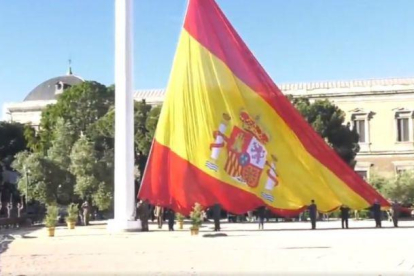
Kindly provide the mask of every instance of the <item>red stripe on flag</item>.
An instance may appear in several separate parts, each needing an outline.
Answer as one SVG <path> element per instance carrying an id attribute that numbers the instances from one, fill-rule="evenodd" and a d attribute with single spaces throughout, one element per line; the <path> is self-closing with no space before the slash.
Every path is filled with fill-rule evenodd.
<path id="1" fill-rule="evenodd" d="M 210 207 L 219 201 L 224 209 L 235 214 L 242 214 L 263 205 L 263 201 L 253 194 L 244 191 L 212 177 L 187 161 L 178 156 L 168 148 L 154 141 L 151 156 L 147 164 L 146 170 L 140 191 L 138 197 L 141 199 L 146 199 L 152 204 L 169 208 L 186 215 L 190 213 L 195 203 L 199 203 L 205 207 Z M 290 210 L 278 209 L 267 207 L 273 212 L 283 216 L 294 216 L 303 211 L 306 207 L 295 210 Z"/>
<path id="2" fill-rule="evenodd" d="M 227 19 L 214 0 L 190 0 L 184 26 L 188 33 L 213 54 L 227 65 L 236 76 L 260 95 L 279 115 L 293 131 L 310 154 L 341 179 L 353 190 L 372 205 L 377 198 L 383 206 L 389 206 L 389 204 L 372 186 L 368 184 L 358 175 L 328 146 L 302 117 L 300 113 L 293 107 L 289 101 L 275 84 L 253 55 Z"/>

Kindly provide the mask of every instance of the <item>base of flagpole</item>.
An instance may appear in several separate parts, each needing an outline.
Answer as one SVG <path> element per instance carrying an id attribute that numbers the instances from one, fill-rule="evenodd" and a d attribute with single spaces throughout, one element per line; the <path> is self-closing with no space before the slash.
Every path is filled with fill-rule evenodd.
<path id="1" fill-rule="evenodd" d="M 111 219 L 113 220 L 108 220 L 107 226 L 107 230 L 111 232 L 134 232 L 141 231 L 142 229 L 142 225 L 140 220 L 123 220 Z"/>

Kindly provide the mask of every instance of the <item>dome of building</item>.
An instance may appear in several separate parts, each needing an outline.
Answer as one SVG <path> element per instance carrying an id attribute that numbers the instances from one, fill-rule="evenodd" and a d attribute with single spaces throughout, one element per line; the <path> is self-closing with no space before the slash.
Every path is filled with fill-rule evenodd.
<path id="1" fill-rule="evenodd" d="M 25 102 L 30 101 L 49 100 L 53 100 L 66 89 L 74 85 L 82 83 L 83 82 L 82 78 L 69 74 L 65 76 L 56 77 L 48 80 L 42 83 L 35 88 L 28 94 L 24 100 Z"/>

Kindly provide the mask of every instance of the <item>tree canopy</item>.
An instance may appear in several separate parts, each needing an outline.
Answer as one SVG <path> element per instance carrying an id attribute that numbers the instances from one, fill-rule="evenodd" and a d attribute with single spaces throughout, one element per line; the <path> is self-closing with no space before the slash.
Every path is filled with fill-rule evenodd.
<path id="1" fill-rule="evenodd" d="M 345 113 L 341 110 L 338 107 L 328 100 L 316 100 L 312 104 L 308 98 L 294 98 L 289 95 L 289 98 L 295 107 L 312 127 L 338 154 L 344 161 L 352 167 L 354 167 L 356 162 L 355 158 L 360 148 L 358 142 L 359 137 L 357 132 L 348 125 L 345 125 Z"/>
<path id="2" fill-rule="evenodd" d="M 27 151 L 19 153 L 13 166 L 22 176 L 19 181 L 18 187 L 22 194 L 28 193 L 29 198 L 48 204 L 55 202 L 62 204 L 84 200 L 90 200 L 94 206 L 101 210 L 110 209 L 113 201 L 114 161 L 114 86 L 107 87 L 96 82 L 84 82 L 65 91 L 58 99 L 56 104 L 48 106 L 42 113 L 40 128 L 38 133 L 29 128 L 23 130 L 31 152 Z M 147 160 L 160 111 L 160 107 L 153 107 L 143 102 L 135 103 L 135 149 L 136 163 L 141 176 Z"/>
<path id="3" fill-rule="evenodd" d="M 27 149 L 27 142 L 24 135 L 25 127 L 23 124 L 18 123 L 0 122 L 0 162 L 7 166 L 12 162 L 15 155 L 19 152 L 23 151 Z"/>
<path id="4" fill-rule="evenodd" d="M 388 178 L 379 176 L 375 174 L 372 175 L 370 181 L 371 185 L 375 188 L 388 199 L 393 201 L 397 201 L 405 205 L 410 206 L 414 204 L 414 171 L 404 171 L 394 177 Z"/>

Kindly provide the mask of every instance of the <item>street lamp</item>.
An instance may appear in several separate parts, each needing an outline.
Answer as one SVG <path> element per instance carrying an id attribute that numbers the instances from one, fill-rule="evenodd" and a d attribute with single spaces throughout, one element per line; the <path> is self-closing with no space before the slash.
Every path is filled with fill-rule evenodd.
<path id="1" fill-rule="evenodd" d="M 26 207 L 27 209 L 28 203 L 28 187 L 30 183 L 29 179 L 30 169 L 28 171 L 25 165 L 24 168 L 24 169 L 26 177 L 26 196 L 25 194 Z"/>

